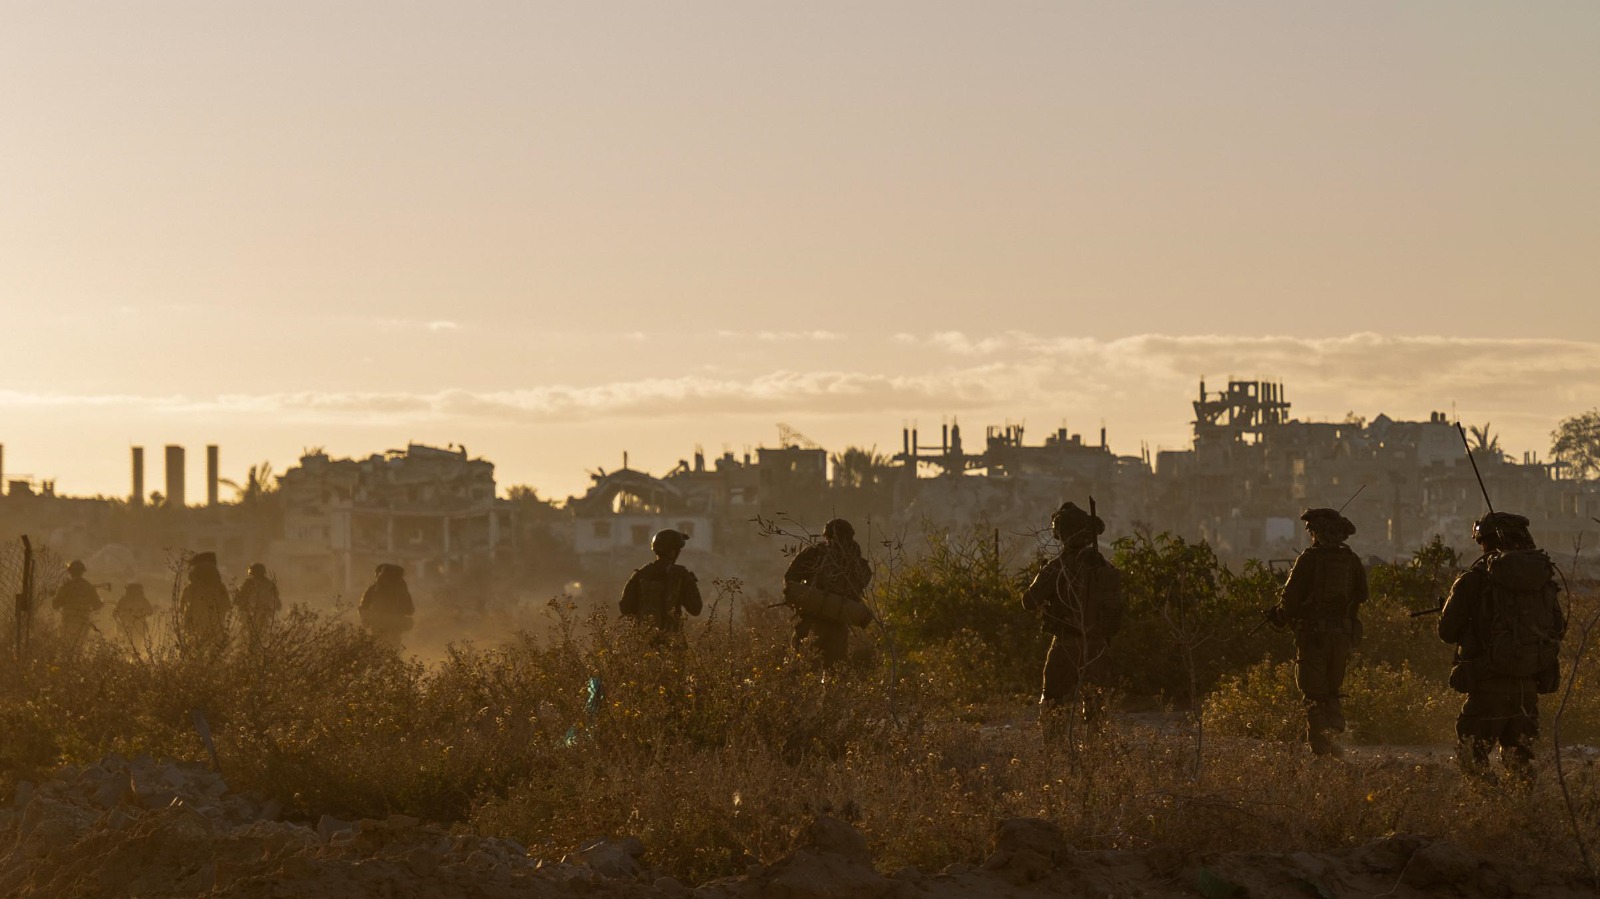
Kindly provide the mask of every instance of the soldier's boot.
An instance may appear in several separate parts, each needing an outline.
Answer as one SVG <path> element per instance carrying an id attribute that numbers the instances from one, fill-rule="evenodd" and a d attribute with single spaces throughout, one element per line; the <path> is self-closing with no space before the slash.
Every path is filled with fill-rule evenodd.
<path id="1" fill-rule="evenodd" d="M 1072 712 L 1062 703 L 1047 699 L 1041 699 L 1038 718 L 1041 735 L 1045 746 L 1049 749 L 1065 747 L 1072 736 Z"/>
<path id="2" fill-rule="evenodd" d="M 1307 722 L 1306 739 L 1314 755 L 1338 758 L 1342 756 L 1343 750 L 1334 739 L 1334 735 L 1344 730 L 1344 723 L 1342 714 L 1338 708 L 1337 697 L 1331 700 L 1320 698 L 1309 700 L 1307 706 Z"/>
<path id="3" fill-rule="evenodd" d="M 1489 757 L 1492 744 L 1487 740 L 1472 736 L 1463 736 L 1458 739 L 1456 754 L 1457 765 L 1465 776 L 1493 783 L 1499 780 L 1491 767 Z"/>
<path id="4" fill-rule="evenodd" d="M 1108 718 L 1107 709 L 1108 702 L 1107 691 L 1102 687 L 1090 686 L 1083 689 L 1082 716 L 1085 737 L 1101 735 L 1105 732 Z"/>

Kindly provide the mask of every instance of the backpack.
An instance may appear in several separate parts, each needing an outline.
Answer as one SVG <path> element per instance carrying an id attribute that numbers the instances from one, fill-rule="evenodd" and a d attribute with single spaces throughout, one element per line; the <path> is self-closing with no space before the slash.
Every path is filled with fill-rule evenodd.
<path id="1" fill-rule="evenodd" d="M 673 565 L 659 576 L 641 575 L 639 582 L 639 593 L 638 616 L 641 620 L 649 621 L 663 627 L 673 627 L 680 619 L 681 596 L 684 572 L 679 566 Z"/>
<path id="2" fill-rule="evenodd" d="M 1542 553 L 1505 553 L 1490 559 L 1484 600 L 1483 639 L 1483 668 L 1491 675 L 1516 678 L 1536 678 L 1558 670 L 1560 644 L 1564 630 L 1564 616 L 1557 597 L 1558 589 L 1549 575 L 1549 561 Z M 1525 558 L 1529 555 L 1537 556 L 1537 560 Z"/>

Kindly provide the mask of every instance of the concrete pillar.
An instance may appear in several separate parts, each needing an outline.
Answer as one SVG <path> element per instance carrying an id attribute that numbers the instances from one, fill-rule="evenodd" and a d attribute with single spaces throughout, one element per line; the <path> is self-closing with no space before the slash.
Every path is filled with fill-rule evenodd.
<path id="1" fill-rule="evenodd" d="M 139 446 L 133 446 L 131 450 L 131 461 L 132 491 L 129 504 L 134 507 L 142 507 L 145 502 L 144 461 L 144 448 Z"/>
<path id="2" fill-rule="evenodd" d="M 185 477 L 185 448 L 178 445 L 166 445 L 165 452 L 166 500 L 169 506 L 180 508 L 186 506 Z"/>
<path id="3" fill-rule="evenodd" d="M 219 447 L 215 445 L 207 445 L 206 449 L 207 467 L 207 506 L 216 506 L 219 502 Z"/>

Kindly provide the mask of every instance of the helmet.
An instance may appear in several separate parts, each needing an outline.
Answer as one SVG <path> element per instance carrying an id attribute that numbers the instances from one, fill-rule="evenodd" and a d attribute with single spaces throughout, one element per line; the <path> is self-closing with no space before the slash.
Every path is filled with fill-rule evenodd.
<path id="1" fill-rule="evenodd" d="M 825 538 L 844 540 L 854 539 L 855 534 L 854 527 L 849 521 L 841 518 L 834 518 L 825 523 L 823 534 Z"/>
<path id="2" fill-rule="evenodd" d="M 1305 510 L 1300 517 L 1312 531 L 1335 537 L 1342 540 L 1354 534 L 1356 529 L 1352 522 L 1335 509 L 1322 507 Z"/>
<path id="3" fill-rule="evenodd" d="M 1071 502 L 1066 502 L 1051 516 L 1051 531 L 1058 540 L 1064 541 L 1071 537 L 1086 533 L 1093 537 L 1104 533 L 1105 523 L 1101 518 L 1082 509 Z"/>
<path id="4" fill-rule="evenodd" d="M 247 576 L 264 577 L 267 573 L 267 569 L 264 563 L 257 562 L 250 565 L 247 570 Z"/>
<path id="5" fill-rule="evenodd" d="M 660 555 L 679 553 L 684 547 L 690 536 L 678 530 L 668 528 L 658 531 L 651 540 L 651 550 Z"/>
<path id="6" fill-rule="evenodd" d="M 1474 523 L 1472 534 L 1474 540 L 1481 543 L 1487 540 L 1498 540 L 1502 542 L 1511 542 L 1514 538 L 1525 537 L 1530 540 L 1528 536 L 1529 519 L 1521 515 L 1505 512 L 1490 512 Z"/>
<path id="7" fill-rule="evenodd" d="M 387 576 L 403 577 L 404 573 L 403 567 L 392 563 L 382 563 L 376 566 L 376 575 L 380 578 Z"/>
<path id="8" fill-rule="evenodd" d="M 78 575 L 86 572 L 86 565 L 80 560 L 72 560 L 66 567 L 67 571 L 73 575 Z"/>
<path id="9" fill-rule="evenodd" d="M 191 568 L 210 567 L 215 567 L 217 563 L 217 558 L 214 552 L 208 551 L 194 554 L 190 559 L 189 563 Z"/>
<path id="10" fill-rule="evenodd" d="M 128 583 L 125 587 L 125 596 L 131 597 L 144 598 L 144 589 L 142 583 Z"/>

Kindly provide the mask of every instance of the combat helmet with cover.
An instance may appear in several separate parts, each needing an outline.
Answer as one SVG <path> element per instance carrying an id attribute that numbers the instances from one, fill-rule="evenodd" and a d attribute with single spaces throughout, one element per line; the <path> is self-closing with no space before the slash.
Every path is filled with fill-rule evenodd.
<path id="1" fill-rule="evenodd" d="M 1353 523 L 1338 510 L 1324 507 L 1306 509 L 1300 517 L 1311 531 L 1330 536 L 1340 541 L 1346 540 L 1355 533 L 1356 529 Z"/>
<path id="2" fill-rule="evenodd" d="M 1098 516 L 1082 509 L 1072 502 L 1068 501 L 1062 504 L 1051 516 L 1051 531 L 1056 538 L 1064 543 L 1075 537 L 1097 537 L 1105 531 L 1105 522 Z"/>

